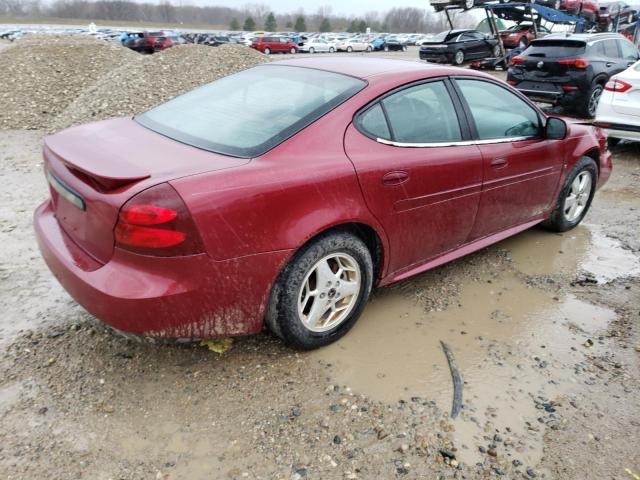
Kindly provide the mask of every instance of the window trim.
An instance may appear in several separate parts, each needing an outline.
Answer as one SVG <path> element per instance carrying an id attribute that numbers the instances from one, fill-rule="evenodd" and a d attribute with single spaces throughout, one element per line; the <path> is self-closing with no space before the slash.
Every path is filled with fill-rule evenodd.
<path id="1" fill-rule="evenodd" d="M 473 140 L 472 137 L 472 131 L 462 105 L 453 86 L 449 76 L 441 76 L 411 82 L 388 91 L 369 102 L 364 106 L 356 111 L 353 117 L 352 122 L 357 131 L 366 137 L 381 144 L 406 148 L 410 147 L 417 148 L 422 148 L 464 145 Z M 443 83 L 452 102 L 460 130 L 462 140 L 458 141 L 448 142 L 410 143 L 398 142 L 395 141 L 395 135 L 385 107 L 382 101 L 386 98 L 407 89 L 434 82 L 441 82 Z M 377 104 L 380 104 L 382 110 L 392 139 L 383 139 L 372 135 L 363 128 L 360 122 L 360 118 L 369 110 Z"/>
<path id="2" fill-rule="evenodd" d="M 518 141 L 539 139 L 540 140 L 544 139 L 544 126 L 547 118 L 541 110 L 531 102 L 528 98 L 518 91 L 510 88 L 505 84 L 489 79 L 467 75 L 458 75 L 450 77 L 452 85 L 462 105 L 470 127 L 472 137 L 476 144 L 483 144 L 506 143 Z M 539 122 L 537 135 L 533 136 L 517 137 L 505 137 L 493 139 L 480 139 L 475 120 L 468 104 L 459 86 L 456 82 L 458 80 L 474 80 L 495 85 L 503 89 L 519 98 L 527 105 L 531 107 L 536 114 Z"/>

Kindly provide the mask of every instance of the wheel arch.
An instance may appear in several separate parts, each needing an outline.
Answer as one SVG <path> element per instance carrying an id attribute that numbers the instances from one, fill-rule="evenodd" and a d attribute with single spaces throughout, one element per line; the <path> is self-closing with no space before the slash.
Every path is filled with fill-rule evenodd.
<path id="1" fill-rule="evenodd" d="M 319 238 L 334 233 L 349 233 L 355 236 L 364 242 L 370 252 L 374 268 L 374 285 L 377 284 L 385 270 L 385 266 L 388 261 L 388 250 L 384 235 L 381 231 L 368 223 L 356 220 L 325 226 L 318 229 L 309 235 L 294 249 L 284 265 L 283 268 L 307 245 Z"/>

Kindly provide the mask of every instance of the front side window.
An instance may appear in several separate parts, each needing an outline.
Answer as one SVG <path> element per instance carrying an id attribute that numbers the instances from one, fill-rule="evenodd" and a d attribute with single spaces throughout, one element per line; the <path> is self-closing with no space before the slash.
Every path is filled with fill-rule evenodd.
<path id="1" fill-rule="evenodd" d="M 620 40 L 619 43 L 621 50 L 622 54 L 622 58 L 626 60 L 634 61 L 638 59 L 638 49 L 630 42 L 626 40 Z"/>
<path id="2" fill-rule="evenodd" d="M 198 148 L 223 154 L 247 158 L 261 155 L 318 119 L 365 87 L 367 82 L 349 76 L 307 68 L 263 65 L 218 80 L 180 96 L 135 117 L 136 121 L 143 126 L 175 140 Z"/>
<path id="3" fill-rule="evenodd" d="M 605 56 L 609 58 L 619 58 L 619 54 L 616 41 L 614 40 L 604 40 L 602 42 L 604 49 Z"/>
<path id="4" fill-rule="evenodd" d="M 505 88 L 486 81 L 462 79 L 457 79 L 456 81 L 468 105 L 477 129 L 479 140 L 487 140 L 520 137 L 534 137 L 538 135 L 540 122 L 537 112 L 523 100 Z"/>

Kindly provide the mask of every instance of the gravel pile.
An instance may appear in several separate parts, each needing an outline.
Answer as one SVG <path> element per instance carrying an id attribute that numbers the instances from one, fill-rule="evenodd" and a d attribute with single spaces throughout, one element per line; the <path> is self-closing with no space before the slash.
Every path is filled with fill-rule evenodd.
<path id="1" fill-rule="evenodd" d="M 266 61 L 266 57 L 254 50 L 238 45 L 231 45 L 214 48 L 201 45 L 181 45 L 153 55 L 140 55 L 130 50 L 92 37 L 33 35 L 0 52 L 0 129 L 41 129 L 53 131 L 84 122 L 139 113 L 155 105 L 198 86 Z"/>
<path id="2" fill-rule="evenodd" d="M 142 112 L 153 106 L 215 79 L 249 68 L 266 61 L 266 56 L 252 49 L 237 45 L 227 45 L 214 48 L 206 46 L 189 44 L 177 46 L 153 55 L 138 55 L 103 76 L 94 84 L 82 92 L 51 125 L 51 129 L 56 130 L 84 122 L 120 116 L 127 116 Z"/>
<path id="3" fill-rule="evenodd" d="M 31 35 L 12 46 L 4 49 L 0 53 L 0 129 L 37 129 L 48 128 L 54 119 L 84 90 L 113 69 L 137 57 L 136 53 L 112 44 L 89 37 L 69 36 Z"/>

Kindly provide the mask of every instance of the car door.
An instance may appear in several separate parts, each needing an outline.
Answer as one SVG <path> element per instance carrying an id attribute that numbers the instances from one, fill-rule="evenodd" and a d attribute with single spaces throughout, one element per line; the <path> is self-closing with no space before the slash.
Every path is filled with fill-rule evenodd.
<path id="1" fill-rule="evenodd" d="M 628 61 L 622 58 L 622 54 L 619 49 L 617 40 L 612 38 L 601 41 L 604 53 L 604 69 L 608 77 L 610 77 L 628 68 Z"/>
<path id="2" fill-rule="evenodd" d="M 448 79 L 439 79 L 407 86 L 389 93 L 360 113 L 345 135 L 345 151 L 355 167 L 367 205 L 384 227 L 390 242 L 390 273 L 438 256 L 463 244 L 471 231 L 479 202 L 482 177 L 482 160 L 479 150 L 470 140 L 467 120 L 459 121 L 458 113 L 460 106 L 456 97 L 451 95 L 452 87 Z"/>
<path id="3" fill-rule="evenodd" d="M 473 134 L 483 159 L 483 184 L 480 205 L 470 240 L 478 239 L 539 218 L 548 210 L 554 201 L 563 163 L 563 155 L 558 141 L 544 139 L 541 117 L 536 109 L 507 87 L 490 80 L 465 77 L 457 77 L 455 83 L 468 116 Z"/>
<path id="4" fill-rule="evenodd" d="M 461 35 L 460 39 L 463 43 L 465 52 L 465 58 L 477 58 L 484 55 L 486 52 L 486 47 L 484 37 L 480 35 L 480 39 L 474 32 L 466 32 Z"/>

